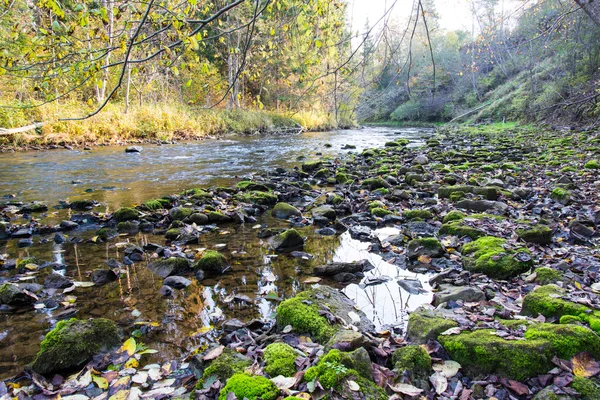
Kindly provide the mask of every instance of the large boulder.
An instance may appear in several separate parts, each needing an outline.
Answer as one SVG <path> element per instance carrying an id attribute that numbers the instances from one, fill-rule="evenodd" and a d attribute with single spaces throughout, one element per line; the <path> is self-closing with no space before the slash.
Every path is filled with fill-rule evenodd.
<path id="1" fill-rule="evenodd" d="M 271 244 L 272 248 L 276 251 L 286 251 L 295 249 L 303 247 L 304 243 L 304 238 L 294 229 L 289 229 L 271 238 Z"/>
<path id="2" fill-rule="evenodd" d="M 84 321 L 76 319 L 59 322 L 54 329 L 47 334 L 40 346 L 40 350 L 31 366 L 34 371 L 44 375 L 80 367 L 87 362 L 95 355 L 111 349 L 120 344 L 120 337 L 118 329 L 114 322 L 101 318 Z"/>
<path id="3" fill-rule="evenodd" d="M 440 257 L 444 255 L 444 250 L 439 240 L 435 238 L 429 237 L 428 238 L 414 239 L 409 242 L 407 249 L 407 255 L 409 259 L 417 259 L 422 256 L 435 257 Z"/>
<path id="4" fill-rule="evenodd" d="M 300 216 L 301 212 L 295 207 L 287 203 L 279 202 L 274 207 L 271 212 L 271 214 L 274 218 L 286 220 L 293 216 Z"/>
<path id="5" fill-rule="evenodd" d="M 408 322 L 407 337 L 412 343 L 419 344 L 424 344 L 431 340 L 436 340 L 439 334 L 449 329 L 454 328 L 460 325 L 455 321 L 446 317 L 439 311 L 430 310 L 425 308 L 419 308 L 411 313 L 410 313 Z"/>
<path id="6" fill-rule="evenodd" d="M 203 271 L 208 275 L 220 275 L 226 272 L 230 267 L 228 262 L 224 255 L 217 251 L 211 250 L 207 250 L 197 262 L 194 267 L 195 269 L 199 269 Z"/>
<path id="7" fill-rule="evenodd" d="M 533 260 L 527 248 L 522 248 L 508 249 L 508 244 L 505 239 L 490 236 L 486 236 L 478 239 L 473 242 L 465 244 L 462 249 L 464 268 L 472 272 L 479 273 L 483 273 L 494 279 L 506 279 L 511 278 L 526 271 L 533 266 Z"/>

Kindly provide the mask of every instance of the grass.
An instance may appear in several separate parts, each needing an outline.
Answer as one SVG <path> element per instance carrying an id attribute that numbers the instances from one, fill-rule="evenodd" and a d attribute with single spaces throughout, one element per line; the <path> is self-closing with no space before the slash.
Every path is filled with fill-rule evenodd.
<path id="1" fill-rule="evenodd" d="M 36 108 L 0 108 L 0 127 L 5 128 L 25 126 L 38 121 L 49 121 L 36 132 L 32 131 L 26 133 L 0 137 L 0 145 L 17 148 L 28 145 L 64 145 L 116 144 L 126 142 L 147 141 L 165 141 L 186 139 L 190 140 L 225 134 L 247 134 L 280 132 L 292 127 L 310 131 L 336 128 L 335 120 L 327 113 L 316 111 L 303 111 L 296 114 L 249 110 L 201 110 L 175 103 L 155 103 L 138 106 L 132 106 L 127 114 L 123 113 L 124 105 L 118 102 L 109 104 L 98 114 L 82 121 L 58 121 L 59 118 L 76 118 L 91 112 L 93 108 L 82 103 L 74 101 L 44 105 Z"/>

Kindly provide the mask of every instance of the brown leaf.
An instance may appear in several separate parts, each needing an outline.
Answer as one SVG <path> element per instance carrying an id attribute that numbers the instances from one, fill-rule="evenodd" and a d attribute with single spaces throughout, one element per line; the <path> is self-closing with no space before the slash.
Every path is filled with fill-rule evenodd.
<path id="1" fill-rule="evenodd" d="M 433 259 L 429 256 L 427 255 L 422 255 L 418 257 L 418 261 L 421 263 L 426 264 L 430 264 L 432 260 Z"/>
<path id="2" fill-rule="evenodd" d="M 437 394 L 439 395 L 445 392 L 448 386 L 448 382 L 446 377 L 442 374 L 440 372 L 436 372 L 432 375 L 431 375 L 429 379 L 433 386 Z"/>
<path id="3" fill-rule="evenodd" d="M 423 390 L 416 387 L 412 385 L 404 383 L 397 383 L 399 384 L 392 385 L 388 385 L 393 392 L 398 393 L 404 394 L 408 396 L 415 396 L 420 394 Z"/>
<path id="4" fill-rule="evenodd" d="M 216 358 L 222 354 L 224 350 L 224 347 L 225 346 L 221 345 L 216 347 L 207 353 L 203 358 L 204 361 L 208 361 L 216 359 Z"/>
<path id="5" fill-rule="evenodd" d="M 572 365 L 573 372 L 576 376 L 581 377 L 591 377 L 597 375 L 600 371 L 600 366 L 598 362 L 596 362 L 590 354 L 585 352 L 580 352 L 573 357 L 571 361 Z"/>
<path id="6" fill-rule="evenodd" d="M 520 382 L 512 380 L 504 379 L 503 378 L 502 383 L 504 386 L 518 394 L 519 396 L 523 396 L 529 394 L 530 394 L 530 392 L 528 386 Z"/>

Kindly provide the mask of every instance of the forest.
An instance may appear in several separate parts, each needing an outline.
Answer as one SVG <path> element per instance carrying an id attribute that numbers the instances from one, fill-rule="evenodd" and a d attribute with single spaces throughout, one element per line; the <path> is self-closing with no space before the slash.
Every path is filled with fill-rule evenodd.
<path id="1" fill-rule="evenodd" d="M 401 400 L 598 400 L 600 389 L 600 0 L 0 0 L 0 400 L 165 400 L 307 400 L 312 399 Z"/>
<path id="2" fill-rule="evenodd" d="M 357 29 L 350 26 L 346 1 L 302 0 L 218 2 L 201 1 L 146 3 L 123 1 L 4 1 L 0 22 L 0 126 L 4 129 L 30 127 L 29 133 L 9 137 L 14 142 L 29 140 L 78 143 L 116 140 L 131 137 L 163 138 L 215 135 L 228 131 L 247 133 L 301 127 L 307 130 L 352 126 L 367 122 L 446 122 L 458 117 L 463 121 L 530 121 L 578 125 L 595 122 L 600 114 L 598 105 L 599 25 L 576 2 L 556 0 L 524 1 L 509 15 L 505 15 L 498 0 L 471 1 L 471 31 L 441 29 L 434 1 L 419 1 L 392 18 L 393 4 L 378 20 Z M 30 134 L 35 127 L 43 140 Z"/>

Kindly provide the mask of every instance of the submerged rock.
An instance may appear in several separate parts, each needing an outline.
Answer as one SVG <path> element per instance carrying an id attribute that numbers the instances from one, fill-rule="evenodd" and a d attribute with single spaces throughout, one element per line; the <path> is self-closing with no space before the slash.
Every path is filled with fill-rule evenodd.
<path id="1" fill-rule="evenodd" d="M 74 319 L 59 322 L 54 329 L 47 334 L 40 346 L 40 350 L 30 367 L 39 374 L 48 374 L 80 367 L 95 355 L 113 348 L 120 344 L 120 336 L 116 325 L 110 320 L 99 318 L 85 321 Z"/>
<path id="2" fill-rule="evenodd" d="M 171 275 L 178 275 L 182 273 L 190 270 L 190 262 L 186 258 L 178 257 L 170 257 L 170 258 L 159 260 L 153 262 L 148 265 L 148 269 L 159 276 L 165 278 Z"/>
<path id="3" fill-rule="evenodd" d="M 230 267 L 224 255 L 217 251 L 211 250 L 206 250 L 194 266 L 195 269 L 199 269 L 203 271 L 208 275 L 220 275 L 226 272 Z"/>
<path id="4" fill-rule="evenodd" d="M 9 283 L 5 283 L 0 286 L 0 305 L 19 306 L 27 306 L 33 304 L 37 300 L 34 295 L 16 285 Z"/>
<path id="5" fill-rule="evenodd" d="M 340 273 L 350 273 L 365 272 L 374 269 L 374 266 L 367 260 L 360 260 L 362 261 L 345 263 L 343 262 L 336 262 L 320 266 L 315 267 L 313 270 L 313 274 L 320 276 L 333 276 Z"/>
<path id="6" fill-rule="evenodd" d="M 303 247 L 304 243 L 304 238 L 294 229 L 289 229 L 271 238 L 271 245 L 275 251 L 285 251 L 299 248 Z"/>

